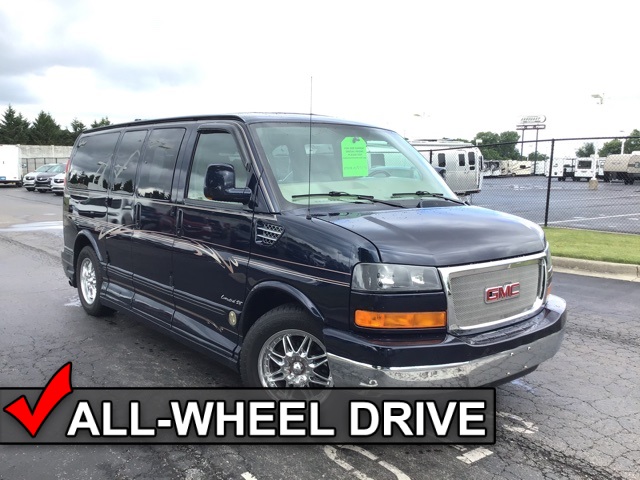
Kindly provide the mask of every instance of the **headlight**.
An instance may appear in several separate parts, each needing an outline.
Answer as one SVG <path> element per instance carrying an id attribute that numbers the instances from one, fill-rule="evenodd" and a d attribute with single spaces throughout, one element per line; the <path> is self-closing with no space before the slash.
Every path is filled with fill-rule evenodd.
<path id="1" fill-rule="evenodd" d="M 434 291 L 441 290 L 442 286 L 437 269 L 433 267 L 428 267 L 390 264 L 372 264 L 362 263 L 357 265 L 354 269 L 352 280 L 352 289 L 358 291 L 385 293 L 428 291 Z"/>

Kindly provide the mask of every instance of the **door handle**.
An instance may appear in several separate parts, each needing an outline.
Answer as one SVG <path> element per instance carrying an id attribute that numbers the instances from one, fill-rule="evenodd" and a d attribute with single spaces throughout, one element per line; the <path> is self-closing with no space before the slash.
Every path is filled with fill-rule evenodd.
<path id="1" fill-rule="evenodd" d="M 178 236 L 182 236 L 183 232 L 183 223 L 184 213 L 182 209 L 178 209 L 177 211 L 176 222 L 176 235 Z"/>
<path id="2" fill-rule="evenodd" d="M 137 203 L 134 206 L 134 222 L 135 228 L 139 229 L 141 226 L 141 204 Z"/>

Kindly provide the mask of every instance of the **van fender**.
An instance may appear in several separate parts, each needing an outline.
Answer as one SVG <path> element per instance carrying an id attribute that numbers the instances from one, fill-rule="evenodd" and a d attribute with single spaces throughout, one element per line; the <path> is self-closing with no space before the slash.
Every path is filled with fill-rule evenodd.
<path id="1" fill-rule="evenodd" d="M 104 264 L 104 259 L 100 250 L 97 242 L 93 234 L 88 230 L 81 230 L 76 236 L 74 244 L 74 266 L 81 249 L 77 247 L 81 242 L 84 243 L 86 238 L 94 250 L 100 262 Z"/>
<path id="2" fill-rule="evenodd" d="M 296 302 L 306 310 L 311 316 L 324 324 L 324 317 L 314 303 L 303 293 L 291 285 L 278 281 L 268 280 L 255 285 L 247 295 L 241 316 L 239 320 L 239 331 L 244 336 L 251 326 L 262 314 L 284 303 L 289 303 Z M 291 301 L 278 302 L 265 308 L 260 300 L 268 292 L 270 300 L 278 297 L 273 293 L 279 293 L 284 300 L 287 296 Z"/>

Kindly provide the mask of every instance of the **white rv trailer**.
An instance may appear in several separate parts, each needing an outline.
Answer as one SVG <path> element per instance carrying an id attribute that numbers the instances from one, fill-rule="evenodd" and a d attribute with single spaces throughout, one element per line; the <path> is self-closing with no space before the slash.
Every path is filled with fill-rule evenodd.
<path id="1" fill-rule="evenodd" d="M 457 195 L 464 196 L 480 192 L 482 187 L 483 171 L 483 157 L 480 149 L 470 143 L 445 139 L 417 139 L 408 141 L 432 165 L 446 168 L 446 181 L 449 186 Z"/>
<path id="2" fill-rule="evenodd" d="M 601 178 L 603 177 L 603 173 L 604 160 L 593 155 L 588 158 L 577 158 L 573 180 L 579 181 L 583 179 L 589 180 L 594 177 Z"/>
<path id="3" fill-rule="evenodd" d="M 558 181 L 566 181 L 567 178 L 571 178 L 573 180 L 575 174 L 575 170 L 577 159 L 572 157 L 565 157 L 563 158 L 554 158 L 552 165 L 551 176 L 553 178 L 558 178 Z"/>
<path id="4" fill-rule="evenodd" d="M 22 167 L 20 151 L 19 147 L 14 145 L 0 145 L 0 184 L 7 184 L 12 183 L 18 186 L 22 186 Z"/>

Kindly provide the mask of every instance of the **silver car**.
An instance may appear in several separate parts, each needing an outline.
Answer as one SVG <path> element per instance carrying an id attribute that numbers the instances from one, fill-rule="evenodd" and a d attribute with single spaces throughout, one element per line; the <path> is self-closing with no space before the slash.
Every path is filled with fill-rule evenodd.
<path id="1" fill-rule="evenodd" d="M 54 193 L 59 196 L 63 195 L 64 191 L 65 173 L 60 173 L 50 178 L 50 190 Z"/>
<path id="2" fill-rule="evenodd" d="M 37 174 L 47 172 L 53 168 L 58 164 L 53 163 L 51 164 L 46 164 L 39 167 L 34 171 L 26 174 L 23 178 L 23 185 L 27 191 L 35 191 L 36 187 L 35 185 Z"/>

